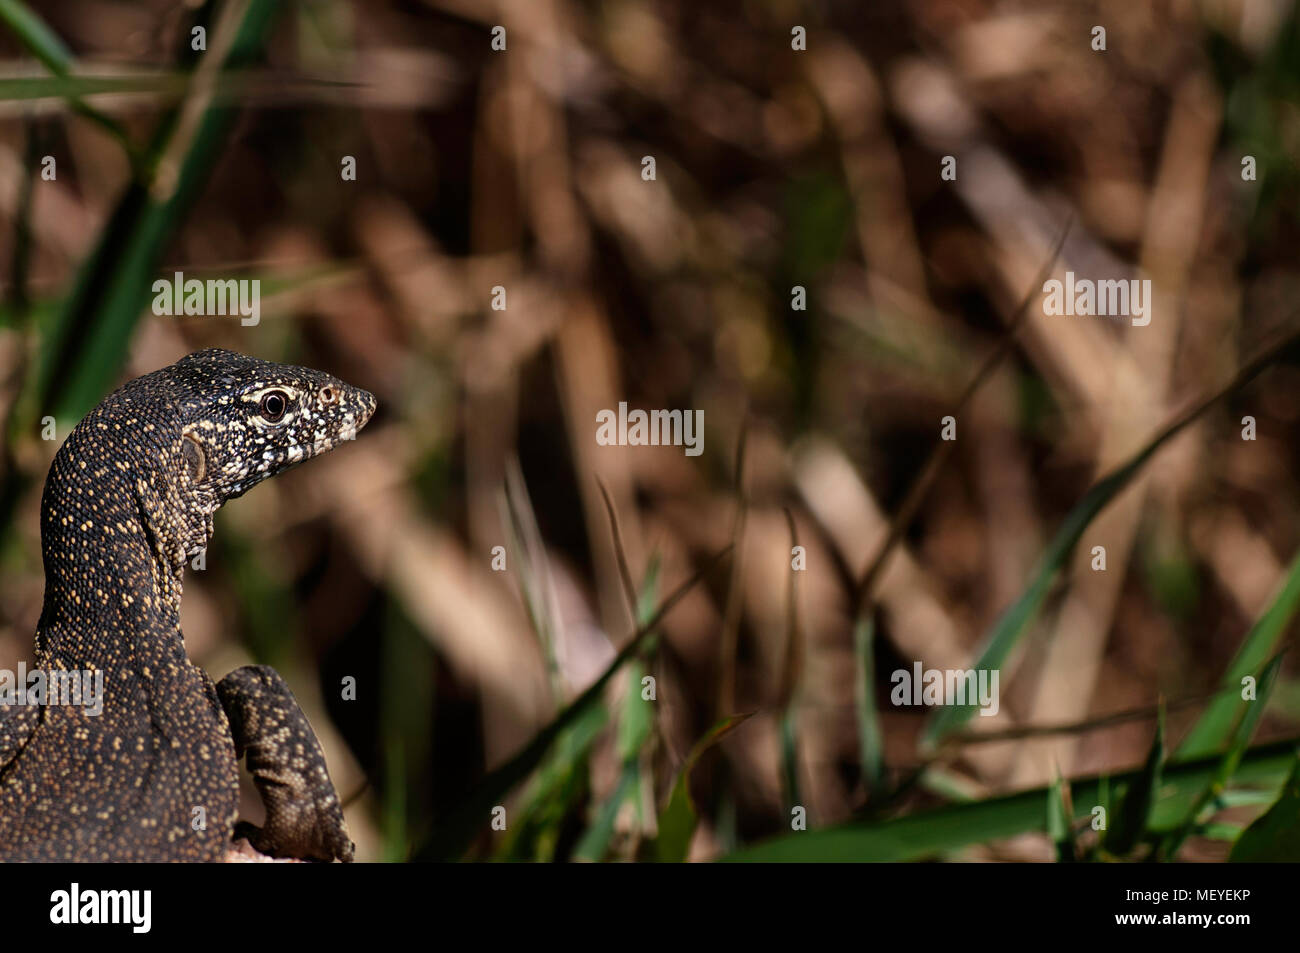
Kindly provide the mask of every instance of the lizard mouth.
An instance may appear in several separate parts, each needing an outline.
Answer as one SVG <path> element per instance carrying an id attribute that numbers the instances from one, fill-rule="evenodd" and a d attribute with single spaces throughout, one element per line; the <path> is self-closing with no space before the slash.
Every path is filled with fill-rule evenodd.
<path id="1" fill-rule="evenodd" d="M 330 451 L 338 445 L 355 439 L 359 427 L 354 425 L 341 430 L 337 435 L 316 440 L 312 445 L 311 456 L 315 456 Z"/>

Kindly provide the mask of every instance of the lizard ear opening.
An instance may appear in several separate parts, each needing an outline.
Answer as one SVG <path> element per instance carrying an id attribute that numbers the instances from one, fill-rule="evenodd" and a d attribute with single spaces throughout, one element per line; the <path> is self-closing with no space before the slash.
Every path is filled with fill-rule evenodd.
<path id="1" fill-rule="evenodd" d="M 198 484 L 205 478 L 207 466 L 206 453 L 197 437 L 190 433 L 184 433 L 182 443 L 182 458 L 192 484 Z"/>

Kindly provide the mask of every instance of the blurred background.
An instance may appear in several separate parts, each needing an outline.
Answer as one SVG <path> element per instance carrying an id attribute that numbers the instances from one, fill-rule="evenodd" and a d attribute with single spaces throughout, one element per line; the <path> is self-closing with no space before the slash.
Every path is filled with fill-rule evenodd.
<path id="1" fill-rule="evenodd" d="M 889 703 L 894 670 L 969 668 L 1003 613 L 1027 592 L 1050 542 L 1091 485 L 1147 446 L 1160 427 L 1296 324 L 1300 26 L 1293 0 L 998 2 L 991 0 L 452 0 L 193 3 L 5 0 L 0 18 L 0 667 L 29 658 L 42 595 L 37 503 L 45 471 L 67 429 L 116 385 L 208 345 L 319 368 L 376 393 L 381 410 L 357 441 L 261 487 L 220 513 L 205 569 L 187 573 L 183 625 L 189 655 L 215 677 L 254 660 L 284 673 L 321 736 L 361 859 L 716 859 L 791 832 L 800 807 L 811 831 L 873 830 L 1031 790 L 1022 817 L 903 853 L 980 860 L 1055 860 L 1052 780 L 1129 772 L 1149 757 L 1162 700 L 1170 751 L 1208 707 L 1246 636 L 1265 618 L 1267 653 L 1291 638 L 1293 556 L 1300 541 L 1300 362 L 1287 355 L 1213 405 L 1153 456 L 1055 564 L 1043 598 L 1000 660 L 1000 712 L 927 745 L 933 712 Z M 1150 325 L 1042 313 L 1043 268 L 1095 278 L 1150 277 L 1155 295 Z M 154 316 L 151 282 L 174 274 L 261 280 L 261 319 Z M 632 408 L 703 410 L 703 452 L 596 444 L 596 413 L 623 401 Z M 1200 805 L 1178 857 L 1219 860 L 1278 789 L 1291 761 L 1274 762 L 1240 798 Z M 1300 678 L 1283 663 L 1253 734 L 1258 746 L 1300 735 Z M 808 838 L 805 859 L 900 857 Z M 897 539 L 863 599 L 854 595 L 893 527 Z M 955 416 L 958 437 L 929 471 L 944 416 Z M 525 746 L 563 710 L 570 714 L 532 755 Z M 616 654 L 650 620 L 651 632 L 611 671 Z M 700 573 L 660 621 L 654 608 Z M 1077 790 L 1069 815 L 1087 819 L 1091 802 Z M 1076 823 L 1080 852 L 1099 835 Z M 592 698 L 565 709 L 610 669 Z"/>

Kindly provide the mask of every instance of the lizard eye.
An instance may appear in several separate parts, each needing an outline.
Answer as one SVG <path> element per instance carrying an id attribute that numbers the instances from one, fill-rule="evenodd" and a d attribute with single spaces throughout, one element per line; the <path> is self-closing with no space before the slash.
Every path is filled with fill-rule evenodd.
<path id="1" fill-rule="evenodd" d="M 282 419 L 288 407 L 288 396 L 282 391 L 274 390 L 265 394 L 261 399 L 259 406 L 260 415 L 269 422 L 274 423 Z"/>

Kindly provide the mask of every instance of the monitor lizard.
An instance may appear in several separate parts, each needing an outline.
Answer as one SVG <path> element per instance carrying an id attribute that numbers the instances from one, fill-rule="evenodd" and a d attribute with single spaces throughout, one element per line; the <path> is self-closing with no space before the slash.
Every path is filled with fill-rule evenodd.
<path id="1" fill-rule="evenodd" d="M 91 673 L 103 680 L 102 712 L 76 704 L 0 704 L 0 860 L 220 861 L 238 833 L 269 856 L 350 861 L 354 852 L 319 742 L 285 682 L 271 667 L 240 667 L 216 684 L 187 657 L 180 625 L 182 578 L 187 560 L 208 545 L 217 508 L 268 478 L 356 436 L 377 408 L 373 395 L 316 370 L 263 361 L 224 350 L 206 349 L 124 384 L 76 425 L 54 457 L 42 494 L 40 517 L 45 593 L 34 645 L 38 669 Z M 237 823 L 239 758 L 243 757 L 267 809 L 262 828 Z"/>

